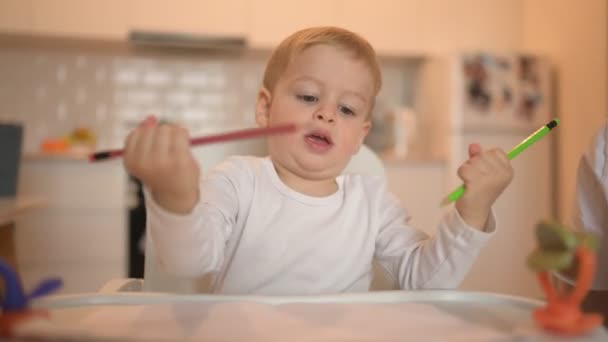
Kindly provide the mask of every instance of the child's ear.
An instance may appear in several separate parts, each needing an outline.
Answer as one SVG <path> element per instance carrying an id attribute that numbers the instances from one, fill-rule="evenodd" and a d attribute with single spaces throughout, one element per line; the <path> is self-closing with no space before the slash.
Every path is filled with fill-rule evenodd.
<path id="1" fill-rule="evenodd" d="M 271 95 L 269 91 L 263 86 L 259 91 L 256 103 L 256 122 L 258 126 L 263 127 L 268 127 L 269 117 L 271 102 Z"/>
<path id="2" fill-rule="evenodd" d="M 360 135 L 360 139 L 358 147 L 356 149 L 353 154 L 356 154 L 359 150 L 370 130 L 372 126 L 371 120 L 366 120 L 363 125 L 362 128 Z"/>

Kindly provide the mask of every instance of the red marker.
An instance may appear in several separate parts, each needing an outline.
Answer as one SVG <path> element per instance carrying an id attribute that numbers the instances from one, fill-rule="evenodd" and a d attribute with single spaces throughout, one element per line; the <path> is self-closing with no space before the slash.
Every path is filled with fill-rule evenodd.
<path id="1" fill-rule="evenodd" d="M 295 124 L 288 124 L 284 125 L 261 128 L 253 128 L 218 134 L 205 136 L 191 139 L 190 142 L 191 146 L 224 142 L 235 140 L 254 138 L 263 136 L 289 133 L 294 132 L 297 128 Z M 115 150 L 102 151 L 93 153 L 88 157 L 91 162 L 106 160 L 124 155 L 124 149 L 117 149 Z"/>

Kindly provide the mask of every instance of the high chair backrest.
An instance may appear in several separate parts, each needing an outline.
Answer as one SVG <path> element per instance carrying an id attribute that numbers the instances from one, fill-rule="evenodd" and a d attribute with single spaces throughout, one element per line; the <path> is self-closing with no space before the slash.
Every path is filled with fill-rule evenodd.
<path id="1" fill-rule="evenodd" d="M 204 293 L 209 291 L 211 280 L 210 276 L 194 280 L 180 278 L 168 275 L 160 267 L 154 255 L 154 247 L 149 234 L 146 234 L 144 280 L 142 290 L 153 292 L 192 293 Z M 201 171 L 205 172 L 223 160 L 227 155 L 242 154 L 264 156 L 266 151 L 262 141 L 256 142 L 222 144 L 205 148 L 195 149 L 195 156 L 201 161 Z M 371 149 L 364 145 L 345 168 L 344 173 L 358 173 L 385 176 L 383 162 Z M 391 288 L 392 280 L 387 278 L 383 271 L 374 265 L 375 278 L 372 285 L 376 288 Z"/>

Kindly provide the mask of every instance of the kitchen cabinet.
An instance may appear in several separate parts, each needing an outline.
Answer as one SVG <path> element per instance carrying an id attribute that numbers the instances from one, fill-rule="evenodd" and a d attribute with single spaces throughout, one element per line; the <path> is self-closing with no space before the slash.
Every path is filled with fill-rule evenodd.
<path id="1" fill-rule="evenodd" d="M 402 1 L 398 0 L 379 0 L 373 1 L 365 0 L 342 0 L 335 21 L 336 25 L 355 31 L 370 41 L 376 50 L 383 55 L 395 55 L 416 54 L 422 52 L 419 48 L 420 25 L 418 12 L 419 0 Z"/>
<path id="2" fill-rule="evenodd" d="M 274 47 L 288 35 L 299 29 L 314 26 L 337 26 L 347 28 L 360 34 L 370 41 L 379 54 L 386 55 L 400 55 L 417 52 L 417 38 L 418 34 L 417 15 L 418 0 L 403 1 L 393 0 L 379 0 L 372 2 L 364 0 L 332 0 L 326 1 L 314 0 L 303 3 L 291 1 L 262 0 L 252 2 L 250 34 L 251 45 L 255 48 L 270 49 Z"/>
<path id="3" fill-rule="evenodd" d="M 130 26 L 130 18 L 132 11 L 132 1 L 110 0 L 55 0 L 51 1 L 45 0 L 32 0 L 31 12 L 32 20 L 31 32 L 34 34 L 96 39 L 126 39 L 128 30 Z"/>
<path id="4" fill-rule="evenodd" d="M 249 0 L 202 1 L 190 0 L 173 1 L 163 0 L 58 0 L 51 1 L 42 0 L 3 0 L 0 4 L 0 32 L 30 33 L 35 35 L 104 40 L 125 41 L 132 29 L 173 33 L 179 32 L 214 35 L 245 36 L 248 30 Z"/>
<path id="5" fill-rule="evenodd" d="M 42 277 L 57 276 L 62 278 L 65 284 L 60 293 L 68 293 L 97 291 L 109 279 L 127 277 L 127 221 L 129 199 L 128 180 L 121 161 L 113 161 L 91 164 L 86 161 L 60 158 L 45 158 L 27 157 L 22 161 L 19 177 L 19 196 L 38 196 L 46 199 L 46 206 L 16 219 L 15 238 L 16 260 L 26 288 L 32 288 Z"/>
<path id="6" fill-rule="evenodd" d="M 455 52 L 466 50 L 477 50 L 501 52 L 516 50 L 520 47 L 522 32 L 523 11 L 521 1 L 509 0 L 457 0 L 453 1 L 437 0 L 420 0 L 416 7 L 419 27 L 419 38 L 417 42 L 420 49 L 430 54 L 437 54 Z"/>
<path id="7" fill-rule="evenodd" d="M 26 33 L 31 29 L 32 21 L 31 9 L 32 5 L 31 0 L 2 0 L 0 3 L 0 32 L 21 33 Z"/>
<path id="8" fill-rule="evenodd" d="M 172 33 L 189 33 L 214 36 L 237 36 L 247 38 L 252 48 L 259 49 L 272 49 L 288 35 L 301 28 L 325 25 L 341 26 L 360 33 L 372 43 L 380 55 L 436 54 L 467 49 L 482 49 L 486 51 L 508 51 L 520 48 L 524 13 L 521 0 L 376 0 L 372 2 L 365 0 L 311 0 L 306 2 L 271 0 L 230 0 L 222 1 L 200 0 L 53 0 L 2 0 L 0 4 L 0 32 L 16 32 L 46 35 L 124 41 L 131 29 Z"/>
<path id="9" fill-rule="evenodd" d="M 130 0 L 134 10 L 131 19 L 131 28 L 138 30 L 175 33 L 192 33 L 204 35 L 233 36 L 243 36 L 247 34 L 249 19 L 249 0 L 225 0 L 221 1 L 203 0 Z"/>
<path id="10" fill-rule="evenodd" d="M 293 1 L 269 0 L 260 0 L 258 1 L 252 1 L 252 5 L 250 15 L 249 39 L 252 47 L 260 49 L 271 49 L 290 34 L 300 29 L 312 26 L 319 26 L 336 25 L 336 19 L 339 15 L 340 0 L 312 0 L 304 2 Z"/>
<path id="11" fill-rule="evenodd" d="M 444 210 L 437 205 L 448 191 L 445 182 L 446 162 L 429 160 L 427 161 L 385 161 L 385 169 L 388 187 L 391 191 L 398 199 L 407 211 L 410 216 L 409 224 L 417 229 L 421 230 L 430 235 L 435 235 L 439 223 Z"/>
<path id="12" fill-rule="evenodd" d="M 259 48 L 273 48 L 287 35 L 298 29 L 310 26 L 325 25 L 341 26 L 359 33 L 369 40 L 380 55 L 415 55 L 436 54 L 467 49 L 497 51 L 506 51 L 518 49 L 520 43 L 523 15 L 521 1 L 505 0 L 455 0 L 451 1 L 437 0 L 377 0 L 372 2 L 365 0 L 340 0 L 322 1 L 314 0 L 304 5 L 290 1 L 264 0 L 252 2 L 250 35 L 252 46 Z"/>

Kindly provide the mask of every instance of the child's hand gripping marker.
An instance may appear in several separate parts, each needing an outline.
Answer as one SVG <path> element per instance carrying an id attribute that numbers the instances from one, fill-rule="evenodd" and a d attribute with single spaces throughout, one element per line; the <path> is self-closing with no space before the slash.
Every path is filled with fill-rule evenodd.
<path id="1" fill-rule="evenodd" d="M 589 331 L 601 325 L 603 318 L 600 314 L 586 314 L 581 310 L 580 305 L 590 289 L 595 270 L 595 252 L 598 243 L 595 237 L 589 234 L 574 232 L 559 224 L 542 222 L 538 224 L 536 232 L 538 247 L 528 258 L 528 266 L 537 273 L 539 282 L 547 300 L 546 306 L 535 311 L 533 315 L 537 325 L 543 329 L 561 335 L 579 335 Z M 576 279 L 574 287 L 570 292 L 564 287 L 555 287 L 551 280 L 550 272 L 564 272 L 575 269 Z"/>
<path id="2" fill-rule="evenodd" d="M 31 319 L 42 318 L 49 318 L 48 311 L 30 309 L 28 304 L 32 299 L 46 295 L 56 290 L 62 286 L 62 281 L 57 278 L 51 278 L 41 281 L 35 289 L 30 294 L 25 294 L 22 287 L 17 274 L 10 266 L 7 262 L 0 258 L 0 275 L 3 279 L 4 283 L 4 292 L 0 302 L 1 307 L 0 318 L 0 337 L 7 337 L 11 336 L 14 329 L 17 325 Z"/>

